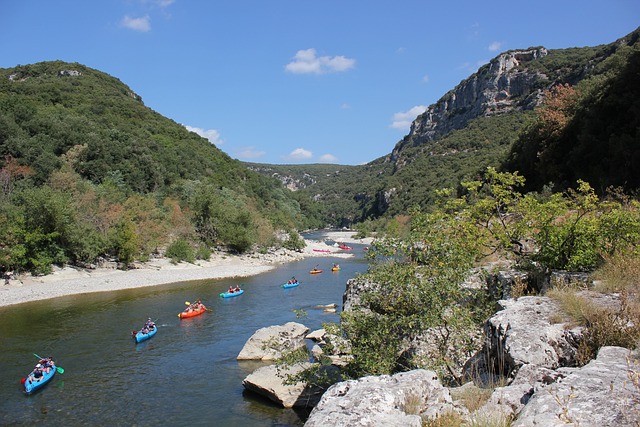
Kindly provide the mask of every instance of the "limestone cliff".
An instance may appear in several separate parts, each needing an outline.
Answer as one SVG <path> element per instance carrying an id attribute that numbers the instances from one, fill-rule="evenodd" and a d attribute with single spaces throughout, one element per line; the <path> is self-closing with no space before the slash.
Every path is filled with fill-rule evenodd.
<path id="1" fill-rule="evenodd" d="M 517 109 L 532 109 L 540 103 L 543 90 L 549 85 L 549 79 L 545 74 L 535 71 L 529 71 L 526 64 L 548 55 L 547 49 L 540 47 L 526 50 L 509 51 L 501 54 L 482 67 L 474 74 L 448 92 L 414 121 L 409 132 L 395 147 L 390 156 L 390 161 L 395 162 L 399 159 L 401 151 L 408 146 L 417 146 L 436 139 L 456 129 L 463 129 L 470 120 L 482 116 L 502 114 Z"/>

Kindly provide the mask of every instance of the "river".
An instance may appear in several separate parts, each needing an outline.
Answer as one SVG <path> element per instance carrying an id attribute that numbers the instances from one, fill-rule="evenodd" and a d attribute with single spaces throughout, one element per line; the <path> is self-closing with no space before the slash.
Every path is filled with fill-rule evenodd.
<path id="1" fill-rule="evenodd" d="M 307 414 L 281 408 L 267 400 L 244 390 L 242 380 L 257 366 L 255 362 L 238 362 L 236 357 L 249 337 L 259 328 L 296 321 L 315 331 L 326 322 L 339 322 L 339 313 L 326 313 L 316 305 L 336 303 L 340 312 L 346 280 L 367 269 L 363 246 L 354 244 L 354 258 L 320 257 L 289 263 L 269 272 L 246 278 L 196 281 L 121 291 L 70 296 L 0 308 L 0 425 L 27 425 L 42 424 L 54 426 L 95 425 L 123 426 L 192 425 L 223 426 L 302 426 Z M 41 390 L 30 396 L 24 395 L 20 381 L 38 362 L 32 353 L 52 357 L 66 372 L 57 375 Z M 131 339 L 131 331 L 140 328 L 148 316 L 158 323 L 158 333 L 150 340 L 137 344 Z M 180 320 L 177 316 L 186 303 L 199 298 L 212 310 L 198 317 Z M 221 299 L 218 294 L 239 283 L 246 290 L 243 295 L 228 299 Z M 301 283 L 298 288 L 284 289 L 279 286 L 295 275 Z M 317 265 L 325 272 L 311 276 L 308 271 Z M 339 262 L 343 270 L 331 273 L 332 262 Z"/>

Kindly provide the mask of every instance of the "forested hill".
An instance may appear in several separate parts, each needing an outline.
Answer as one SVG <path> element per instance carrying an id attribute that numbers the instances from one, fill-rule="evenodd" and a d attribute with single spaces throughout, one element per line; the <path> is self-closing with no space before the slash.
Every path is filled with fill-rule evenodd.
<path id="1" fill-rule="evenodd" d="M 145 106 L 140 96 L 116 78 L 80 64 L 51 61 L 0 70 L 0 270 L 47 270 L 51 264 L 67 262 L 93 263 L 99 258 L 114 258 L 126 263 L 169 248 L 180 258 L 193 259 L 199 252 L 203 257 L 211 247 L 221 246 L 243 252 L 257 245 L 265 247 L 278 242 L 273 237 L 281 230 L 303 229 L 323 224 L 312 220 L 313 202 L 287 190 L 276 180 L 251 171 L 242 162 L 232 159 L 205 139 Z"/>
<path id="2" fill-rule="evenodd" d="M 527 180 L 526 190 L 540 191 L 544 188 L 558 192 L 575 185 L 578 178 L 590 182 L 601 194 L 610 186 L 619 186 L 631 194 L 640 188 L 640 29 L 607 45 L 562 49 L 531 48 L 503 52 L 447 93 L 413 122 L 409 134 L 399 141 L 388 155 L 362 166 L 356 166 L 330 180 L 319 178 L 340 168 L 333 165 L 305 170 L 282 166 L 251 166 L 256 170 L 264 170 L 288 183 L 300 183 L 301 191 L 321 202 L 336 223 L 346 226 L 371 219 L 388 218 L 407 213 L 414 206 L 429 208 L 434 201 L 435 191 L 446 187 L 455 188 L 464 179 L 477 179 L 488 166 L 510 171 L 519 171 Z"/>
<path id="3" fill-rule="evenodd" d="M 0 70 L 0 140 L 0 156 L 9 155 L 35 171 L 34 181 L 37 185 L 46 182 L 52 171 L 59 169 L 64 161 L 70 162 L 74 170 L 83 177 L 98 184 L 108 176 L 116 177 L 132 190 L 144 193 L 175 184 L 181 179 L 196 180 L 211 176 L 222 185 L 247 179 L 248 175 L 241 163 L 232 159 L 205 139 L 187 130 L 182 126 L 146 107 L 141 97 L 116 78 L 79 64 L 53 61 Z"/>

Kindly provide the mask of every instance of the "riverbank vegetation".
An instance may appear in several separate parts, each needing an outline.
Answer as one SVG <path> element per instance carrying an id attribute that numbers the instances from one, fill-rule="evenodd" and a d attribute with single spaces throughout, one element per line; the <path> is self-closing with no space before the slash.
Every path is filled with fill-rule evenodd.
<path id="1" fill-rule="evenodd" d="M 617 277 L 615 289 L 623 292 L 622 307 L 610 311 L 591 307 L 572 291 L 571 298 L 557 290 L 548 294 L 564 301 L 565 306 L 586 329 L 582 351 L 584 364 L 604 345 L 637 346 L 640 342 L 640 284 L 632 272 L 637 271 L 640 255 L 640 203 L 613 190 L 600 199 L 588 183 L 578 180 L 577 188 L 561 193 L 520 193 L 526 181 L 520 175 L 488 168 L 481 180 L 463 182 L 460 196 L 451 190 L 440 190 L 437 206 L 429 212 L 412 211 L 408 230 L 403 236 L 380 239 L 372 246 L 371 257 L 377 260 L 367 273 L 356 279 L 364 285 L 359 293 L 360 303 L 342 315 L 341 332 L 351 343 L 354 360 L 345 371 L 349 377 L 385 374 L 421 367 L 435 370 L 447 384 L 459 384 L 461 367 L 480 347 L 478 332 L 483 322 L 493 313 L 494 307 L 487 289 L 464 285 L 472 268 L 481 266 L 489 259 L 506 261 L 520 269 L 545 273 L 552 270 L 586 271 L 607 279 Z M 412 343 L 425 339 L 427 335 L 434 350 L 428 358 L 417 358 L 412 352 Z"/>

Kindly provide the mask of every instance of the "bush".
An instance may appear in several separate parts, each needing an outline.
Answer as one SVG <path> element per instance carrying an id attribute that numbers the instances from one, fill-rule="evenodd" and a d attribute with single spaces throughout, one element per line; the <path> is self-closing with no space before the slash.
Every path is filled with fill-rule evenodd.
<path id="1" fill-rule="evenodd" d="M 173 263 L 178 263 L 184 261 L 191 263 L 195 262 L 195 252 L 191 244 L 187 240 L 183 239 L 178 239 L 169 245 L 166 251 L 166 256 L 170 258 Z"/>
<path id="2" fill-rule="evenodd" d="M 288 233 L 288 237 L 283 243 L 283 247 L 289 250 L 297 251 L 301 251 L 306 245 L 304 239 L 295 231 L 293 230 Z"/>

